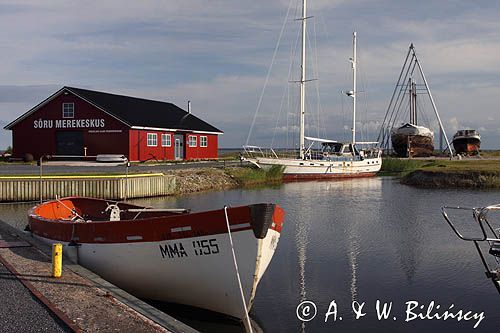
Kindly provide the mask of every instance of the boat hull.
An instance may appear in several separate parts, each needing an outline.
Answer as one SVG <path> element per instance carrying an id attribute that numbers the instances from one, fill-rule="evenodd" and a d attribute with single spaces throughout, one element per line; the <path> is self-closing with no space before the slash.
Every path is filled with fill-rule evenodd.
<path id="1" fill-rule="evenodd" d="M 406 124 L 401 127 L 394 130 L 391 134 L 392 147 L 397 156 L 402 157 L 408 157 L 408 154 L 413 157 L 426 157 L 432 155 L 434 150 L 434 134 L 427 128 L 410 124 Z"/>
<path id="2" fill-rule="evenodd" d="M 467 138 L 463 138 L 465 139 L 455 139 L 453 142 L 453 146 L 457 154 L 477 155 L 479 153 L 480 147 L 480 140 L 472 138 L 473 139 Z"/>
<path id="3" fill-rule="evenodd" d="M 454 135 L 453 140 L 453 145 L 456 153 L 459 154 L 471 155 L 475 155 L 479 154 L 480 147 L 481 141 L 481 137 L 479 133 L 475 130 L 467 129 L 463 129 L 465 130 L 460 130 Z"/>
<path id="4" fill-rule="evenodd" d="M 276 158 L 257 158 L 251 159 L 253 163 L 263 168 L 267 168 L 276 165 L 280 165 L 284 167 L 283 175 L 283 179 L 288 181 L 299 180 L 333 179 L 340 178 L 357 178 L 374 176 L 380 171 L 382 163 L 382 159 L 378 157 L 376 158 L 368 158 L 361 160 L 346 159 L 337 161 L 331 160 L 307 160 Z"/>
<path id="5" fill-rule="evenodd" d="M 201 308 L 225 314 L 242 320 L 245 314 L 227 233 L 208 237 L 196 237 L 170 241 L 115 244 L 80 244 L 76 246 L 69 246 L 66 242 L 63 247 L 65 254 L 71 257 L 77 256 L 79 264 L 97 274 L 108 281 L 139 298 L 182 304 Z M 247 309 L 251 308 L 258 283 L 269 265 L 279 239 L 280 234 L 272 229 L 264 239 L 256 239 L 250 229 L 232 234 L 237 262 Z M 219 252 L 205 255 L 199 255 L 203 251 L 215 251 Z M 54 243 L 54 240 L 38 237 L 49 243 Z M 207 250 L 197 244 L 213 246 Z"/>
<path id="6" fill-rule="evenodd" d="M 242 301 L 230 244 L 224 210 L 183 214 L 166 217 L 158 217 L 147 220 L 92 222 L 56 222 L 36 215 L 36 206 L 29 215 L 30 229 L 34 235 L 48 243 L 63 243 L 63 251 L 71 258 L 76 258 L 78 263 L 119 287 L 140 298 L 183 304 L 218 312 L 240 319 L 246 315 Z M 284 213 L 280 207 L 275 205 L 261 204 L 226 209 L 247 310 L 251 308 L 258 284 L 272 258 L 279 240 Z"/>

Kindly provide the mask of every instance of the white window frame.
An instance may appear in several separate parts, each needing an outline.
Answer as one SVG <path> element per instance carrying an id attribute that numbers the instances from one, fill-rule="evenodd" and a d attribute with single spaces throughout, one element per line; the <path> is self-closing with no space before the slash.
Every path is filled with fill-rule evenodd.
<path id="1" fill-rule="evenodd" d="M 208 137 L 206 136 L 200 136 L 200 147 L 208 147 Z"/>
<path id="2" fill-rule="evenodd" d="M 150 147 L 157 147 L 157 142 L 158 144 L 157 137 L 157 133 L 147 133 L 147 146 Z"/>
<path id="3" fill-rule="evenodd" d="M 161 145 L 162 143 L 162 147 L 171 147 L 171 134 L 169 134 L 163 133 L 161 138 L 162 140 Z"/>
<path id="4" fill-rule="evenodd" d="M 74 103 L 62 103 L 62 118 L 65 119 L 70 119 L 74 118 Z M 71 110 L 65 108 L 71 106 Z M 68 112 L 71 111 L 71 113 Z"/>
<path id="5" fill-rule="evenodd" d="M 189 147 L 197 147 L 197 136 L 191 135 L 188 136 L 188 141 Z"/>

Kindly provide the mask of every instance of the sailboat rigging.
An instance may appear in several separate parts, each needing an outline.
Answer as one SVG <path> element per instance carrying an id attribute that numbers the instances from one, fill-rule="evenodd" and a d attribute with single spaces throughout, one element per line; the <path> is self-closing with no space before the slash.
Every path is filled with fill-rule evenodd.
<path id="1" fill-rule="evenodd" d="M 265 150 L 257 146 L 245 145 L 242 159 L 247 161 L 261 168 L 269 168 L 276 165 L 283 166 L 284 180 L 335 178 L 347 177 L 346 178 L 374 176 L 380 170 L 382 162 L 380 148 L 358 149 L 357 145 L 368 144 L 376 144 L 376 142 L 356 142 L 356 71 L 357 58 L 356 32 L 353 33 L 353 54 L 350 60 L 352 66 L 353 80 L 353 88 L 345 94 L 353 98 L 353 111 L 352 138 L 351 143 L 305 136 L 306 109 L 305 92 L 307 80 L 306 75 L 306 22 L 308 18 L 306 0 L 302 0 L 302 17 L 298 19 L 302 24 L 301 53 L 300 94 L 300 103 L 299 116 L 300 120 L 299 135 L 299 152 L 285 153 L 271 149 Z M 313 143 L 321 143 L 321 149 L 312 149 Z M 312 143 L 306 147 L 306 140 Z"/>
<path id="2" fill-rule="evenodd" d="M 417 109 L 417 90 L 428 95 L 431 104 L 442 134 L 445 140 L 450 157 L 454 155 L 448 139 L 420 62 L 417 56 L 413 42 L 410 46 L 391 98 L 389 104 L 377 141 L 381 143 L 381 147 L 388 151 L 391 145 L 396 155 L 403 157 L 429 156 L 433 154 L 434 150 L 434 133 L 428 128 L 418 124 Z M 408 97 L 410 113 L 409 121 L 397 126 L 406 105 L 406 97 Z M 417 85 L 415 78 L 420 76 L 422 83 Z"/>

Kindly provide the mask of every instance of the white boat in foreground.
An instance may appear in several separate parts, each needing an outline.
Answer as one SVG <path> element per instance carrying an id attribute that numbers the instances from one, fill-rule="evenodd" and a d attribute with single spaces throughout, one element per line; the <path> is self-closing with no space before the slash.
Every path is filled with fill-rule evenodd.
<path id="1" fill-rule="evenodd" d="M 214 311 L 241 319 L 245 317 L 253 302 L 258 284 L 269 264 L 276 249 L 284 219 L 284 211 L 276 204 L 258 204 L 194 213 L 185 210 L 155 209 L 91 198 L 69 197 L 39 204 L 29 211 L 29 227 L 32 234 L 49 243 L 63 243 L 63 251 L 72 256 L 76 256 L 79 264 L 91 270 L 121 288 L 140 298 L 184 304 Z M 237 263 L 233 259 L 233 247 Z M 230 242 L 231 235 L 234 247 Z"/>
<path id="2" fill-rule="evenodd" d="M 302 44 L 300 90 L 300 108 L 299 112 L 300 124 L 299 151 L 286 154 L 272 149 L 264 150 L 256 146 L 245 145 L 242 159 L 262 168 L 267 168 L 278 165 L 283 167 L 283 177 L 286 180 L 365 177 L 373 176 L 380 170 L 382 165 L 381 150 L 377 148 L 365 149 L 359 149 L 356 145 L 369 144 L 377 144 L 377 142 L 356 142 L 356 98 L 357 94 L 356 81 L 356 32 L 353 33 L 353 56 L 350 60 L 352 65 L 353 75 L 353 89 L 346 94 L 353 98 L 353 112 L 352 141 L 345 143 L 329 140 L 305 136 L 305 86 L 307 81 L 306 74 L 306 22 L 308 18 L 306 10 L 306 1 L 303 1 L 302 17 L 298 20 L 302 21 Z M 321 142 L 322 150 L 313 150 L 312 147 L 315 142 Z M 308 148 L 305 144 L 306 139 L 312 143 Z"/>

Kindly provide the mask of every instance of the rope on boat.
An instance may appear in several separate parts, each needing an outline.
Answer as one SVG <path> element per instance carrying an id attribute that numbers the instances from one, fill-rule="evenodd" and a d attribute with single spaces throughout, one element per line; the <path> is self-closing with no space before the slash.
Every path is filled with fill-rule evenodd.
<path id="1" fill-rule="evenodd" d="M 238 267 L 235 253 L 233 244 L 229 221 L 227 210 L 227 206 L 224 206 L 224 210 L 227 228 L 230 242 L 234 265 L 236 272 L 241 297 L 245 313 L 245 317 L 248 328 L 250 332 L 251 333 L 253 333 L 248 312 L 244 295 L 240 276 Z"/>
<path id="2" fill-rule="evenodd" d="M 76 215 L 73 218 L 77 217 L 84 221 L 85 221 L 85 219 L 77 213 L 76 209 L 72 209 L 67 206 L 56 196 L 56 201 L 61 204 L 61 205 L 67 209 L 73 214 Z"/>

